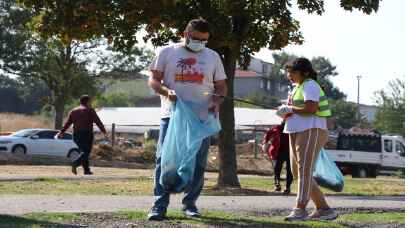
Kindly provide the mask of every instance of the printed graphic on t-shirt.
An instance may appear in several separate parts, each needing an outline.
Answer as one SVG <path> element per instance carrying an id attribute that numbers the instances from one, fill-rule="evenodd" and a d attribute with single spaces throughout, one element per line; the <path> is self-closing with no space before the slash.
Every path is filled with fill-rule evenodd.
<path id="1" fill-rule="evenodd" d="M 202 72 L 197 68 L 198 64 L 197 63 L 197 59 L 193 58 L 180 58 L 177 63 L 177 68 L 179 68 L 180 72 L 175 74 L 175 82 L 182 82 L 195 83 L 202 84 L 203 82 L 204 76 Z"/>

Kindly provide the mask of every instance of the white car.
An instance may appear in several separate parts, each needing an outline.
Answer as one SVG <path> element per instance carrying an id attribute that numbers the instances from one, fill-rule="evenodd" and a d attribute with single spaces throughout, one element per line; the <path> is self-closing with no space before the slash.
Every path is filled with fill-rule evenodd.
<path id="1" fill-rule="evenodd" d="M 78 146 L 74 143 L 72 135 L 66 132 L 62 139 L 55 139 L 55 135 L 59 132 L 58 131 L 49 129 L 25 129 L 17 132 L 11 135 L 7 136 L 0 136 L 0 152 L 9 152 L 9 153 L 22 155 L 27 154 L 43 155 L 62 156 L 67 157 L 73 161 L 80 153 Z"/>

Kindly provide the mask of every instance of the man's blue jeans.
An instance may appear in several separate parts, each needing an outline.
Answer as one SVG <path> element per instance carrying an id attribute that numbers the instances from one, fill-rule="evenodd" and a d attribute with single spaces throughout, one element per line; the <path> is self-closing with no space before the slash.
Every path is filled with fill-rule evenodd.
<path id="1" fill-rule="evenodd" d="M 194 176 L 191 186 L 187 193 L 186 191 L 182 202 L 185 207 L 194 207 L 196 201 L 200 195 L 204 184 L 204 174 L 207 161 L 208 152 L 210 144 L 209 138 L 203 139 L 202 145 L 197 155 Z M 161 172 L 161 148 L 164 141 L 169 123 L 169 118 L 165 118 L 161 120 L 159 138 L 157 147 L 156 158 L 155 181 L 155 187 L 154 191 L 155 199 L 154 208 L 161 211 L 166 210 L 169 204 L 170 198 L 170 194 L 164 191 L 163 187 L 159 184 L 159 180 Z"/>

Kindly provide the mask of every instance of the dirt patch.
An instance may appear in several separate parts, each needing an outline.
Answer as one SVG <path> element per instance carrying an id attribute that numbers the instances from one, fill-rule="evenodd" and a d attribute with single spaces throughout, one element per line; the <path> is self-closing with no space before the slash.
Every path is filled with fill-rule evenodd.
<path id="1" fill-rule="evenodd" d="M 277 225 L 277 223 L 262 223 L 259 221 L 249 220 L 249 218 L 245 221 L 250 225 L 244 224 L 238 224 L 238 220 L 220 219 L 211 216 L 205 217 L 203 211 L 202 224 L 192 223 L 183 218 L 172 218 L 159 222 L 148 221 L 145 219 L 126 219 L 111 213 L 83 213 L 78 216 L 79 217 L 70 223 L 74 226 L 94 228 L 97 227 L 114 227 L 118 228 L 137 227 L 175 227 L 179 228 L 192 227 L 269 227 Z M 405 225 L 396 223 L 393 221 L 393 223 L 383 224 L 341 223 L 352 227 L 405 227 Z M 269 216 L 284 216 L 288 214 L 290 210 L 272 210 L 265 214 L 246 213 L 242 211 L 237 214 L 242 215 L 246 215 L 258 217 Z M 404 211 L 392 210 L 384 211 L 368 209 L 364 210 L 356 210 L 354 209 L 349 211 L 342 208 L 338 210 L 341 215 L 349 213 L 366 213 L 372 215 L 372 213 L 385 212 L 402 212 Z M 296 225 L 280 224 L 283 227 L 296 227 Z M 309 226 L 302 225 L 302 227 L 310 227 Z M 334 224 L 334 222 L 329 222 Z"/>
<path id="2" fill-rule="evenodd" d="M 182 228 L 197 227 L 201 227 L 203 226 L 185 224 L 175 220 L 168 220 L 157 222 L 149 221 L 145 219 L 141 219 L 137 220 L 124 219 L 116 215 L 108 213 L 103 213 L 99 214 L 80 214 L 80 218 L 72 222 L 75 225 L 81 227 L 95 228 L 104 227 L 124 228 L 141 227 L 149 227 L 154 228 L 165 227 Z"/>

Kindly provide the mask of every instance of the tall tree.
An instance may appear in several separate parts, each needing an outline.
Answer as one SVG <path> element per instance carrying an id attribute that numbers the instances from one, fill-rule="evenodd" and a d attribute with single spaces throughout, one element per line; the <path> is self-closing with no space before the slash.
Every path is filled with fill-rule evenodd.
<path id="1" fill-rule="evenodd" d="M 136 42 L 135 33 L 144 27 L 147 32 L 145 39 L 151 39 L 155 45 L 162 45 L 171 40 L 178 41 L 181 33 L 190 19 L 201 16 L 210 21 L 212 25 L 211 36 L 209 46 L 221 54 L 228 80 L 229 96 L 233 96 L 233 83 L 237 58 L 243 63 L 248 63 L 251 54 L 265 47 L 272 49 L 279 49 L 291 43 L 300 44 L 304 40 L 299 30 L 299 22 L 292 17 L 291 10 L 292 2 L 284 0 L 264 0 L 260 1 L 240 0 L 164 0 L 110 1 L 32 0 L 20 0 L 25 6 L 30 8 L 40 19 L 38 29 L 43 36 L 57 36 L 66 40 L 86 40 L 95 36 L 103 36 L 107 38 L 117 47 L 124 50 L 133 46 Z M 218 186 L 240 186 L 236 171 L 236 160 L 234 134 L 234 104 L 232 100 L 227 100 L 222 104 L 220 116 L 223 129 L 220 133 L 219 147 L 220 167 Z M 368 14 L 378 9 L 379 0 L 362 1 L 358 0 L 341 0 L 341 6 L 347 10 L 358 9 Z M 324 0 L 300 0 L 296 3 L 301 10 L 311 13 L 323 14 L 324 10 Z"/>
<path id="2" fill-rule="evenodd" d="M 296 57 L 295 55 L 289 54 L 285 52 L 280 52 L 282 53 L 273 53 L 272 58 L 273 56 L 274 63 L 269 76 L 270 83 L 271 87 L 270 91 L 277 91 L 276 90 L 276 83 L 280 83 L 282 85 L 287 86 L 291 84 L 288 80 L 285 73 L 285 65 L 290 61 Z M 272 96 L 276 95 L 273 92 Z"/>
<path id="3" fill-rule="evenodd" d="M 379 130 L 383 132 L 389 133 L 402 134 L 405 138 L 405 76 L 404 78 L 391 81 L 387 90 L 381 90 L 376 93 L 376 102 L 378 106 L 377 112 L 375 117 L 374 126 Z"/>
<path id="4" fill-rule="evenodd" d="M 355 126 L 359 126 L 360 127 L 366 125 L 367 121 L 365 117 L 363 116 L 362 115 L 360 121 L 357 114 L 358 110 L 357 104 L 343 100 L 330 100 L 330 103 L 333 116 L 335 124 L 335 128 L 342 129 L 349 129 Z"/>
<path id="5" fill-rule="evenodd" d="M 51 92 L 50 96 L 44 100 L 50 103 L 54 107 L 55 113 L 55 128 L 60 129 L 62 125 L 64 110 L 65 106 L 69 100 L 80 95 L 81 92 L 94 93 L 95 87 L 94 81 L 86 67 L 86 59 L 81 59 L 77 57 L 86 54 L 89 49 L 96 46 L 88 43 L 84 44 L 71 40 L 68 42 L 64 39 L 64 45 L 59 38 L 50 37 L 43 39 L 37 36 L 31 31 L 30 26 L 37 26 L 33 21 L 34 15 L 30 11 L 18 6 L 15 0 L 4 0 L 0 6 L 2 16 L 0 20 L 1 28 L 0 38 L 2 45 L 0 45 L 0 68 L 4 74 L 18 77 L 19 80 L 27 85 L 38 84 L 38 80 L 44 82 Z"/>
<path id="6" fill-rule="evenodd" d="M 318 79 L 320 83 L 325 90 L 325 92 L 329 98 L 337 100 L 344 99 L 346 98 L 346 95 L 342 92 L 335 86 L 334 86 L 332 80 L 331 82 L 331 78 L 336 76 L 339 74 L 336 70 L 336 66 L 333 65 L 330 61 L 330 60 L 324 57 L 314 57 L 311 62 L 312 62 L 314 68 L 318 73 Z"/>

